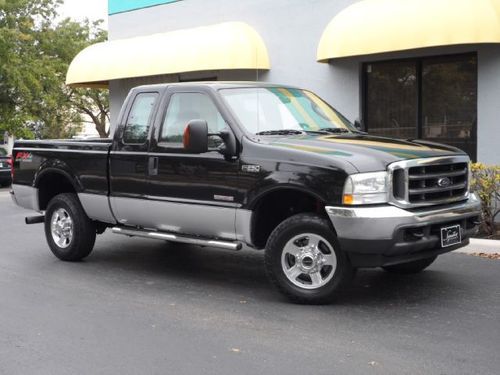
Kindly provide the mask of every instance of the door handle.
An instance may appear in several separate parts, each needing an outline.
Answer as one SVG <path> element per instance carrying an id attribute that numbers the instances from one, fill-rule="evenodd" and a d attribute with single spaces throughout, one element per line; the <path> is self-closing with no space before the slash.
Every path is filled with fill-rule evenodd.
<path id="1" fill-rule="evenodd" d="M 159 161 L 158 157 L 156 157 L 150 156 L 148 162 L 148 173 L 150 176 L 154 176 L 158 175 L 158 165 Z"/>

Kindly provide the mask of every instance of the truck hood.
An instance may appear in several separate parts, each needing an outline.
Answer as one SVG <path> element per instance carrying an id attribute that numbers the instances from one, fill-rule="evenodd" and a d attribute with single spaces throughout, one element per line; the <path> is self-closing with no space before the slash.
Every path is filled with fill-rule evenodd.
<path id="1" fill-rule="evenodd" d="M 385 170 L 388 164 L 401 160 L 465 154 L 464 152 L 454 147 L 422 140 L 403 140 L 374 136 L 358 133 L 336 135 L 313 135 L 309 134 L 299 135 L 265 137 L 260 141 L 276 147 L 291 149 L 337 159 L 341 158 L 350 163 L 360 172 L 365 172 Z"/>

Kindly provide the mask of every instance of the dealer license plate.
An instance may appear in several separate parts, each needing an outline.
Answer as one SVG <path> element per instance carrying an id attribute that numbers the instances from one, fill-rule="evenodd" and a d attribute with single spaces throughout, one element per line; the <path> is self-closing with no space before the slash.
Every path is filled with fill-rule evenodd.
<path id="1" fill-rule="evenodd" d="M 441 228 L 441 246 L 444 247 L 448 247 L 453 245 L 458 244 L 461 242 L 461 232 L 460 225 L 455 225 Z"/>

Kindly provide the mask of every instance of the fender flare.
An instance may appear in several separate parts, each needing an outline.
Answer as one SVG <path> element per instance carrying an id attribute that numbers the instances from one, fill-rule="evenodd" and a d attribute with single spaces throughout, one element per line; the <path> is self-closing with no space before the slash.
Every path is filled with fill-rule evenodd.
<path id="1" fill-rule="evenodd" d="M 57 167 L 52 165 L 46 165 L 51 163 L 46 163 L 42 164 L 38 171 L 34 175 L 33 187 L 38 188 L 42 179 L 46 176 L 50 174 L 57 174 L 61 175 L 70 182 L 74 189 L 77 193 L 83 191 L 83 187 L 81 183 L 77 177 L 73 174 L 71 172 L 70 168 L 66 166 L 63 162 L 57 160 L 58 164 Z"/>

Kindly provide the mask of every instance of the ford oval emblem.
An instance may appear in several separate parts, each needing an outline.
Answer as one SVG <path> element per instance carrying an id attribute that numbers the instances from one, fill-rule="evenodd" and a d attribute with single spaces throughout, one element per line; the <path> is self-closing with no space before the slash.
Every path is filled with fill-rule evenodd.
<path id="1" fill-rule="evenodd" d="M 446 177 L 442 177 L 437 180 L 437 185 L 440 187 L 447 187 L 451 185 L 451 181 L 450 178 Z"/>

